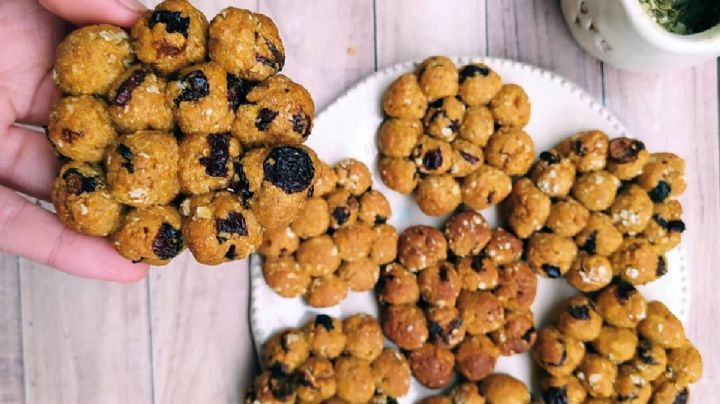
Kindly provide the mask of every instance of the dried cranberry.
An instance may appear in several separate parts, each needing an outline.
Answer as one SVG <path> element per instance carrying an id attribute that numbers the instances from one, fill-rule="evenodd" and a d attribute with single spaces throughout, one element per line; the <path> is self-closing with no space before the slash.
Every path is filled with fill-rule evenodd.
<path id="1" fill-rule="evenodd" d="M 236 194 L 240 196 L 243 200 L 245 202 L 252 198 L 254 194 L 250 189 L 249 181 L 244 173 L 244 169 L 241 163 L 236 162 L 234 165 L 234 175 L 233 182 L 230 186 L 229 189 Z"/>
<path id="2" fill-rule="evenodd" d="M 78 139 L 84 136 L 82 132 L 74 131 L 68 128 L 63 128 L 61 132 L 61 136 L 63 140 L 67 143 L 71 144 L 75 142 Z"/>
<path id="3" fill-rule="evenodd" d="M 673 220 L 669 222 L 667 227 L 669 231 L 673 232 L 677 232 L 681 233 L 685 231 L 686 230 L 686 226 L 682 220 Z"/>
<path id="4" fill-rule="evenodd" d="M 561 276 L 561 272 L 559 268 L 559 267 L 550 264 L 544 263 L 543 262 L 542 267 L 543 271 L 551 278 L 557 278 Z"/>
<path id="5" fill-rule="evenodd" d="M 303 138 L 307 138 L 310 134 L 311 130 L 311 119 L 308 115 L 303 112 L 299 112 L 299 113 L 292 115 L 293 130 L 297 133 L 302 135 Z"/>
<path id="6" fill-rule="evenodd" d="M 148 23 L 150 28 L 153 28 L 156 24 L 161 23 L 165 25 L 165 31 L 168 33 L 180 33 L 186 38 L 188 38 L 188 30 L 190 23 L 190 17 L 182 17 L 182 13 L 178 11 L 156 10 L 151 13 L 150 18 Z"/>
<path id="7" fill-rule="evenodd" d="M 387 221 L 387 217 L 380 215 L 376 215 L 374 222 L 376 225 L 385 224 Z"/>
<path id="8" fill-rule="evenodd" d="M 473 77 L 480 76 L 487 77 L 490 73 L 490 69 L 484 66 L 471 65 L 467 65 L 462 67 L 459 73 L 459 81 L 461 84 L 466 80 Z"/>
<path id="9" fill-rule="evenodd" d="M 152 251 L 160 259 L 165 260 L 173 258 L 178 255 L 183 248 L 183 242 L 180 230 L 176 229 L 169 223 L 162 223 L 152 243 Z"/>
<path id="10" fill-rule="evenodd" d="M 438 168 L 442 165 L 443 161 L 443 157 L 441 152 L 439 148 L 433 149 L 426 152 L 422 159 L 423 166 L 429 170 L 434 170 Z"/>
<path id="11" fill-rule="evenodd" d="M 620 304 L 625 304 L 633 294 L 637 292 L 636 288 L 631 284 L 625 281 L 619 281 L 617 285 L 616 284 L 615 295 Z"/>
<path id="12" fill-rule="evenodd" d="M 234 245 L 230 245 L 225 255 L 225 258 L 229 260 L 234 260 L 237 256 L 236 250 L 236 246 Z"/>
<path id="13" fill-rule="evenodd" d="M 625 137 L 621 137 L 610 140 L 608 151 L 608 157 L 611 162 L 619 164 L 629 163 L 636 160 L 639 152 L 645 149 L 644 143 L 638 140 L 632 139 Z"/>
<path id="14" fill-rule="evenodd" d="M 337 207 L 333 210 L 332 215 L 336 223 L 340 226 L 346 223 L 349 218 L 350 214 L 349 207 L 340 206 L 338 207 Z"/>
<path id="15" fill-rule="evenodd" d="M 555 164 L 560 162 L 560 157 L 555 153 L 550 152 L 546 151 L 542 151 L 539 156 L 540 160 L 541 160 L 549 164 Z"/>
<path id="16" fill-rule="evenodd" d="M 116 96 L 111 101 L 114 105 L 121 106 L 127 105 L 130 100 L 135 89 L 143 83 L 146 77 L 147 73 L 144 69 L 138 69 L 133 71 L 127 79 L 120 84 L 116 91 Z"/>
<path id="17" fill-rule="evenodd" d="M 258 82 L 240 78 L 232 74 L 228 73 L 227 76 L 227 96 L 229 108 L 236 112 L 241 104 L 247 103 L 247 95 L 250 91 Z"/>
<path id="18" fill-rule="evenodd" d="M 660 180 L 656 186 L 648 192 L 648 194 L 652 201 L 658 203 L 663 202 L 669 195 L 671 191 L 671 187 L 666 181 Z"/>
<path id="19" fill-rule="evenodd" d="M 127 146 L 121 143 L 117 146 L 116 151 L 122 158 L 121 166 L 127 170 L 130 174 L 134 174 L 133 154 L 131 149 Z"/>
<path id="20" fill-rule="evenodd" d="M 75 168 L 71 168 L 66 170 L 62 177 L 66 184 L 68 192 L 75 195 L 79 195 L 83 193 L 91 193 L 95 191 L 98 185 L 95 177 L 89 176 L 87 177 L 82 174 Z"/>
<path id="21" fill-rule="evenodd" d="M 459 153 L 463 159 L 473 165 L 478 163 L 479 162 L 479 158 L 478 157 L 467 152 L 461 150 Z"/>
<path id="22" fill-rule="evenodd" d="M 597 239 L 597 235 L 598 231 L 596 230 L 592 230 L 587 237 L 585 242 L 581 247 L 581 249 L 591 255 L 595 254 L 596 248 Z"/>
<path id="23" fill-rule="evenodd" d="M 656 275 L 658 278 L 663 276 L 668 272 L 667 263 L 665 259 L 661 254 L 658 258 L 657 262 Z"/>
<path id="24" fill-rule="evenodd" d="M 267 38 L 263 37 L 265 43 L 271 53 L 270 57 L 258 54 L 256 56 L 256 61 L 264 65 L 271 67 L 275 72 L 280 71 L 284 67 L 285 59 L 285 55 L 276 47 L 274 43 Z"/>
<path id="25" fill-rule="evenodd" d="M 206 174 L 212 177 L 226 177 L 228 173 L 227 165 L 229 158 L 229 145 L 230 139 L 227 134 L 209 134 L 207 137 L 207 141 L 210 148 L 210 153 L 208 157 L 199 157 L 199 163 L 204 166 Z"/>
<path id="26" fill-rule="evenodd" d="M 181 78 L 182 88 L 183 88 L 181 92 L 174 100 L 175 105 L 178 106 L 181 102 L 188 101 L 196 102 L 200 99 L 209 95 L 209 83 L 205 74 L 202 70 L 196 70 L 191 72 L 190 72 Z"/>
<path id="27" fill-rule="evenodd" d="M 586 305 L 570 305 L 568 309 L 568 313 L 574 318 L 580 320 L 589 320 L 590 316 L 589 307 Z"/>
<path id="28" fill-rule="evenodd" d="M 331 317 L 327 315 L 323 314 L 318 314 L 315 319 L 314 325 L 317 326 L 322 326 L 327 331 L 333 331 L 335 327 Z"/>
<path id="29" fill-rule="evenodd" d="M 281 189 L 287 194 L 291 194 L 301 192 L 307 189 L 312 183 L 315 173 L 315 168 L 312 160 L 305 150 L 297 147 L 289 146 L 280 146 L 272 149 L 264 161 L 263 165 L 264 175 L 265 179 Z"/>
<path id="30" fill-rule="evenodd" d="M 567 386 L 558 387 L 554 386 L 550 386 L 542 391 L 542 398 L 544 403 L 549 404 L 568 404 Z"/>
<path id="31" fill-rule="evenodd" d="M 255 126 L 258 130 L 262 131 L 266 131 L 273 120 L 277 117 L 278 113 L 267 108 L 262 108 L 259 112 L 257 117 L 255 121 Z"/>
<path id="32" fill-rule="evenodd" d="M 218 238 L 221 233 L 236 234 L 243 236 L 247 236 L 248 232 L 247 225 L 244 217 L 241 213 L 237 212 L 230 212 L 226 219 L 217 219 L 215 224 L 216 232 L 218 235 Z"/>

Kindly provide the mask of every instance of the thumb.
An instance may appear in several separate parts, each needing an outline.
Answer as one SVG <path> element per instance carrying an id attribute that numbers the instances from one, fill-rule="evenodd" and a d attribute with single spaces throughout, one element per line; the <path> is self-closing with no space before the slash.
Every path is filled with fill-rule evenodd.
<path id="1" fill-rule="evenodd" d="M 145 11 L 146 7 L 137 0 L 94 0 L 90 1 L 84 0 L 39 0 L 40 4 L 49 11 L 63 19 L 77 25 L 85 25 L 99 23 L 108 23 L 126 27 L 130 26 L 140 17 L 141 13 Z"/>

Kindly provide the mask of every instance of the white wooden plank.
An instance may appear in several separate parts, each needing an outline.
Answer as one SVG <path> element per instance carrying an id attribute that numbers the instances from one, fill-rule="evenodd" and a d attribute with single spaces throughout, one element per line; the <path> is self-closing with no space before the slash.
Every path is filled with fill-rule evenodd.
<path id="1" fill-rule="evenodd" d="M 24 403 L 24 373 L 22 355 L 22 339 L 18 261 L 17 257 L 6 254 L 0 253 L 0 403 Z"/>

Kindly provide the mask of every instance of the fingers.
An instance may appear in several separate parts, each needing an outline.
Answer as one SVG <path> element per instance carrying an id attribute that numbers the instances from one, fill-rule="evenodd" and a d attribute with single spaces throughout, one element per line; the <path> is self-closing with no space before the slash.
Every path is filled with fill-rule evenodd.
<path id="1" fill-rule="evenodd" d="M 9 189 L 0 186 L 0 250 L 15 254 L 77 276 L 120 282 L 133 282 L 143 279 L 147 274 L 148 266 L 144 264 L 134 264 L 118 255 L 109 242 L 105 239 L 78 234 L 68 229 L 58 221 L 55 215 L 36 205 Z"/>
<path id="2" fill-rule="evenodd" d="M 54 179 L 58 172 L 61 164 L 43 133 L 20 127 L 10 126 L 3 134 L 0 128 L 0 184 L 41 199 L 48 200 L 50 195 Z"/>
<path id="3" fill-rule="evenodd" d="M 51 12 L 66 20 L 78 25 L 84 25 L 98 23 L 109 23 L 127 27 L 132 25 L 146 8 L 139 2 L 135 0 L 95 0 L 91 1 L 83 0 L 39 0 L 41 5 Z"/>

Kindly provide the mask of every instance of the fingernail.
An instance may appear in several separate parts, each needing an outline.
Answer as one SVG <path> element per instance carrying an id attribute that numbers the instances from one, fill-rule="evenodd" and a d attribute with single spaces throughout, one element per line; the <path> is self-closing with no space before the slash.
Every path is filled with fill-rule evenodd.
<path id="1" fill-rule="evenodd" d="M 135 12 L 143 12 L 147 10 L 147 7 L 137 0 L 116 0 L 118 4 Z"/>

